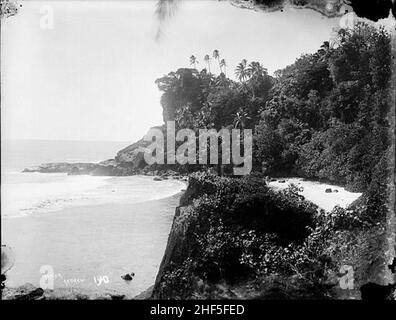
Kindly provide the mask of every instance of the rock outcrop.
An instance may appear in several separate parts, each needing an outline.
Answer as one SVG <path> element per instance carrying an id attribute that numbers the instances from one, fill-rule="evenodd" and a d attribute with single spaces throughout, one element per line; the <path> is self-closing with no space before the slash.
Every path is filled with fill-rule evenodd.
<path id="1" fill-rule="evenodd" d="M 129 146 L 123 149 L 118 152 L 115 158 L 116 163 L 124 165 L 132 169 L 141 169 L 145 167 L 146 163 L 144 159 L 144 150 L 150 143 L 145 141 L 142 139 L 136 142 Z"/>
<path id="2" fill-rule="evenodd" d="M 157 172 L 159 168 L 148 166 L 144 158 L 145 148 L 152 143 L 149 141 L 145 141 L 142 137 L 142 139 L 128 146 L 117 153 L 114 159 L 105 160 L 98 163 L 69 163 L 63 162 L 49 163 L 45 163 L 35 167 L 25 168 L 23 172 L 57 173 L 66 173 L 70 175 L 83 175 L 106 176 L 124 176 L 138 174 L 147 174 L 152 171 L 157 170 Z M 177 175 L 166 168 L 160 168 L 163 176 Z M 154 127 L 155 128 L 162 130 L 162 126 Z M 155 173 L 160 175 L 160 172 Z"/>
<path id="3" fill-rule="evenodd" d="M 66 173 L 69 175 L 82 175 L 113 176 L 124 175 L 125 171 L 113 160 L 108 160 L 98 163 L 63 163 L 65 162 L 57 163 L 46 163 L 36 167 L 26 168 L 22 171 L 25 172 L 55 173 Z"/>

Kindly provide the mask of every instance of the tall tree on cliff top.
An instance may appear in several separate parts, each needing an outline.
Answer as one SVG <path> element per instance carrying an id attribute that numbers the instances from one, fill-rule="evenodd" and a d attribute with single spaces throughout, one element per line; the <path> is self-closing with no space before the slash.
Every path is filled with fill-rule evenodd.
<path id="1" fill-rule="evenodd" d="M 210 57 L 207 53 L 204 57 L 204 60 L 208 67 L 208 71 L 209 73 L 211 72 L 210 67 Z"/>
<path id="2" fill-rule="evenodd" d="M 218 61 L 220 73 L 221 73 L 220 58 L 219 50 L 215 49 L 213 52 L 213 58 Z"/>
<path id="3" fill-rule="evenodd" d="M 193 65 L 194 67 L 195 70 L 196 68 L 196 64 L 197 64 L 199 63 L 197 59 L 194 55 L 191 55 L 190 58 L 190 65 Z"/>
<path id="4" fill-rule="evenodd" d="M 247 60 L 245 59 L 243 59 L 237 66 L 235 70 L 235 74 L 240 82 L 242 83 L 249 77 L 249 73 L 247 67 Z"/>
<path id="5" fill-rule="evenodd" d="M 220 64 L 220 68 L 221 72 L 223 72 L 226 77 L 226 65 L 227 67 L 225 59 L 221 59 Z"/>
<path id="6" fill-rule="evenodd" d="M 251 118 L 248 113 L 243 107 L 239 108 L 235 115 L 235 116 L 233 124 L 234 128 L 238 129 L 243 130 L 245 129 L 247 121 L 250 120 L 251 120 Z"/>

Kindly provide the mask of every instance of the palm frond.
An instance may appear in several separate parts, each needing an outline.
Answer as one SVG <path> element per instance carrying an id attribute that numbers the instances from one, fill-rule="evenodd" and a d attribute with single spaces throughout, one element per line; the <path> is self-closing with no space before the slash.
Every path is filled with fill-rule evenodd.
<path id="1" fill-rule="evenodd" d="M 161 36 L 162 36 L 165 23 L 173 16 L 177 10 L 178 9 L 180 0 L 158 0 L 156 6 L 155 14 L 159 22 L 159 23 L 156 35 L 156 41 L 160 40 Z"/>

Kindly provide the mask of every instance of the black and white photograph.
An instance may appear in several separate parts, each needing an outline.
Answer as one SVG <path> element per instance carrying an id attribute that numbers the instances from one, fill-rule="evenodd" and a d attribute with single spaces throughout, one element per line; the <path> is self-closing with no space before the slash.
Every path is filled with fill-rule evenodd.
<path id="1" fill-rule="evenodd" d="M 249 300 L 396 300 L 395 268 L 396 264 L 395 172 L 396 6 L 393 0 L 360 1 L 356 0 L 57 0 L 1 0 L 1 300 L 129 300 L 131 305 L 146 301 L 146 317 L 201 318 L 218 315 L 248 318 Z M 207 302 L 203 305 L 182 306 L 185 300 Z M 182 304 L 164 304 L 165 299 Z"/>

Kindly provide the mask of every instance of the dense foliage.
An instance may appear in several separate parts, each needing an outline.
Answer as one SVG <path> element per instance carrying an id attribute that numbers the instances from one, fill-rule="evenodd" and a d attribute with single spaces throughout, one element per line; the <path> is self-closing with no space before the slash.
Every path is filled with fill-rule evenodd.
<path id="1" fill-rule="evenodd" d="M 319 178 L 345 184 L 364 191 L 372 182 L 376 166 L 384 155 L 390 144 L 389 124 L 386 116 L 389 110 L 389 92 L 391 73 L 391 59 L 390 36 L 382 29 L 375 29 L 364 24 L 358 24 L 354 30 L 340 30 L 337 44 L 331 46 L 326 42 L 319 51 L 314 54 L 302 56 L 292 65 L 278 72 L 277 82 L 272 89 L 271 99 L 267 104 L 257 131 L 258 157 L 265 161 L 267 171 L 271 173 L 281 170 L 311 178 Z"/>
<path id="2" fill-rule="evenodd" d="M 293 187 L 278 193 L 273 191 L 264 184 L 261 177 L 249 176 L 242 178 L 227 178 L 205 173 L 197 173 L 190 176 L 189 188 L 181 203 L 188 206 L 188 222 L 184 222 L 186 228 L 184 241 L 178 244 L 181 255 L 172 261 L 165 273 L 161 286 L 161 296 L 188 297 L 196 290 L 197 279 L 209 283 L 216 283 L 220 281 L 237 282 L 242 279 L 278 273 L 292 274 L 294 269 L 305 263 L 304 242 L 315 227 L 315 222 L 320 211 L 315 205 L 304 200 Z"/>
<path id="3" fill-rule="evenodd" d="M 322 210 L 299 195 L 297 186 L 292 185 L 280 192 L 274 192 L 263 183 L 263 177 L 256 174 L 238 178 L 228 178 L 206 173 L 196 173 L 190 176 L 188 190 L 181 199 L 182 211 L 175 219 L 173 230 L 182 230 L 179 238 L 175 238 L 177 246 L 163 272 L 159 284 L 155 290 L 155 298 L 235 298 L 236 291 L 244 298 L 280 299 L 289 298 L 331 298 L 336 296 L 335 290 L 339 285 L 339 268 L 343 265 L 354 265 L 356 282 L 369 278 L 371 263 L 381 263 L 382 253 L 386 237 L 382 223 L 370 216 L 365 203 L 359 203 L 348 209 L 337 207 L 330 212 Z"/>
<path id="4" fill-rule="evenodd" d="M 276 72 L 272 78 L 260 63 L 243 61 L 236 67 L 235 74 L 238 82 L 227 78 L 224 71 L 225 63 L 219 65 L 221 73 L 217 76 L 210 72 L 210 56 L 204 56 L 208 68 L 200 70 L 184 68 L 171 73 L 157 80 L 157 85 L 164 93 L 161 100 L 165 120 L 175 120 L 179 128 L 190 128 L 196 130 L 200 128 L 249 128 L 254 130 L 254 170 L 261 171 L 267 175 L 296 175 L 309 178 L 323 179 L 346 185 L 357 190 L 367 190 L 378 172 L 378 163 L 383 162 L 390 144 L 388 120 L 391 70 L 391 50 L 389 34 L 383 29 L 360 23 L 352 30 L 340 29 L 333 43 L 325 42 L 317 52 L 303 55 L 291 65 Z M 190 62 L 196 67 L 197 59 L 192 55 Z M 220 62 L 219 52 L 215 49 L 214 56 Z"/>
<path id="5" fill-rule="evenodd" d="M 210 72 L 210 56 L 203 58 L 209 69 L 196 70 L 197 60 L 195 56 L 189 57 L 194 69 L 180 69 L 156 81 L 164 93 L 161 100 L 164 111 L 164 120 L 175 120 L 178 128 L 241 128 L 254 128 L 254 173 L 242 178 L 228 177 L 199 173 L 190 177 L 189 188 L 180 201 L 185 208 L 184 239 L 178 245 L 179 254 L 168 265 L 156 290 L 156 297 L 189 298 L 235 298 L 234 285 L 242 298 L 325 298 L 334 296 L 334 290 L 338 285 L 338 272 L 341 265 L 354 265 L 356 282 L 369 279 L 373 265 L 381 265 L 386 236 L 384 225 L 389 203 L 389 181 L 391 174 L 390 126 L 388 116 L 390 110 L 391 52 L 390 36 L 385 30 L 360 23 L 352 30 L 340 29 L 334 43 L 325 42 L 316 53 L 303 55 L 292 64 L 270 76 L 260 63 L 243 60 L 234 71 L 239 82 L 228 79 L 225 74 L 225 62 L 220 64 L 219 52 L 215 50 L 213 56 L 219 63 L 221 74 L 216 76 Z M 325 179 L 364 192 L 364 196 L 347 209 L 337 207 L 326 213 L 299 196 L 297 187 L 292 186 L 279 193 L 273 192 L 265 185 L 263 176 L 295 175 L 313 179 Z M 241 283 L 250 283 L 242 290 Z"/>

